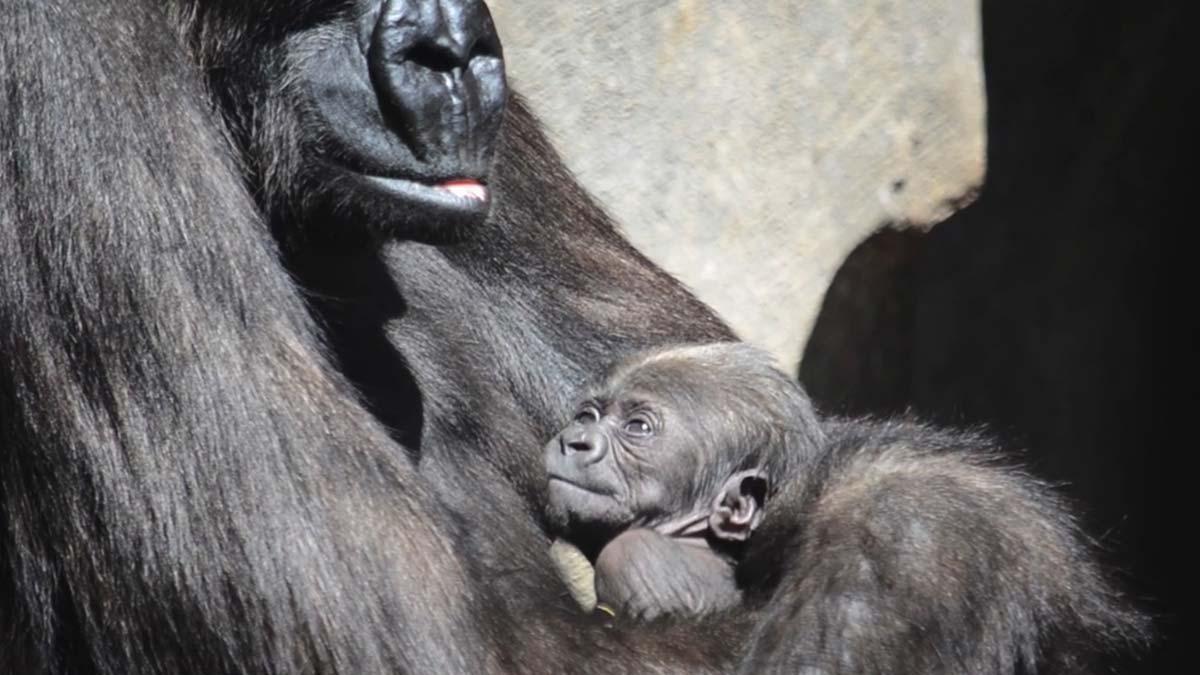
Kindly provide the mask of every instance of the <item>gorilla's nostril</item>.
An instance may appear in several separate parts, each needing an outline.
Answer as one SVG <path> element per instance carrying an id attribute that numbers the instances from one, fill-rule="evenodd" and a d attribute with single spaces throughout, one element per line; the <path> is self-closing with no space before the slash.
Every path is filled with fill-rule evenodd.
<path id="1" fill-rule="evenodd" d="M 567 443 L 567 447 L 571 450 L 577 452 L 589 452 L 593 449 L 591 444 L 586 441 L 581 440 L 577 441 L 571 441 Z"/>
<path id="2" fill-rule="evenodd" d="M 477 57 L 489 57 L 500 58 L 502 49 L 495 33 L 491 33 L 476 40 L 468 52 L 468 61 Z"/>
<path id="3" fill-rule="evenodd" d="M 465 59 L 451 49 L 435 43 L 424 42 L 413 47 L 405 56 L 406 60 L 429 70 L 439 72 L 448 72 L 466 66 Z"/>

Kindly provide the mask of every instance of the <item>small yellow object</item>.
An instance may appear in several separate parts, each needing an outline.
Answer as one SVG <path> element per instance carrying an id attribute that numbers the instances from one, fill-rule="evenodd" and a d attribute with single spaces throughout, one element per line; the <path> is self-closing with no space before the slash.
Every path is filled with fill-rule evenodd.
<path id="1" fill-rule="evenodd" d="M 563 540 L 555 540 L 550 547 L 550 556 L 557 572 L 566 585 L 572 597 L 586 614 L 597 608 L 597 599 L 594 582 L 594 568 L 588 559 L 577 547 Z"/>

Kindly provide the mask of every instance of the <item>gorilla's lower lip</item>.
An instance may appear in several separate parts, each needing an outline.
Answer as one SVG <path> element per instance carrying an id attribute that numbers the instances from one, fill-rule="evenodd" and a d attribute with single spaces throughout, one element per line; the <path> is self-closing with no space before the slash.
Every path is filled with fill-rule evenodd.
<path id="1" fill-rule="evenodd" d="M 360 174 L 363 180 L 375 188 L 404 200 L 413 201 L 457 211 L 486 213 L 490 206 L 490 192 L 486 186 L 478 180 L 463 178 L 448 180 L 433 185 L 409 179 L 365 174 Z"/>
<path id="2" fill-rule="evenodd" d="M 447 191 L 459 196 L 483 202 L 489 198 L 489 192 L 486 186 L 477 180 L 471 179 L 454 179 L 439 183 L 434 186 L 439 189 Z"/>

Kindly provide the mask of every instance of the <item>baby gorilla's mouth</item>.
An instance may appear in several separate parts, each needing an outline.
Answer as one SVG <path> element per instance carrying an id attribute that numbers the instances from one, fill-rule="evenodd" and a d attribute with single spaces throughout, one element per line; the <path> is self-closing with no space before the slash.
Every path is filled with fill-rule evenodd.
<path id="1" fill-rule="evenodd" d="M 610 489 L 604 489 L 585 485 L 565 477 L 554 474 L 550 474 L 549 479 L 552 489 L 555 484 L 568 486 L 573 489 L 579 491 L 602 497 L 611 497 L 616 493 Z"/>

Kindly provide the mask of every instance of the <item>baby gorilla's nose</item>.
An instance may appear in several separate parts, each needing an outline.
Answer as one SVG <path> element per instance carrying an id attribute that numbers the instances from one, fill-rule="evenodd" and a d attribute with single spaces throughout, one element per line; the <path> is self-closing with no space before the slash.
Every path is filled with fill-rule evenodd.
<path id="1" fill-rule="evenodd" d="M 579 430 L 574 433 L 564 434 L 562 438 L 562 453 L 575 463 L 590 464 L 600 461 L 604 457 L 606 445 L 603 440 L 595 433 L 589 430 Z"/>

